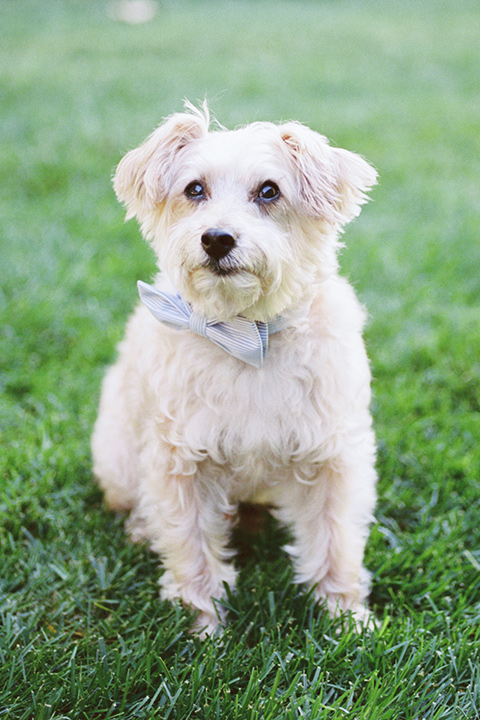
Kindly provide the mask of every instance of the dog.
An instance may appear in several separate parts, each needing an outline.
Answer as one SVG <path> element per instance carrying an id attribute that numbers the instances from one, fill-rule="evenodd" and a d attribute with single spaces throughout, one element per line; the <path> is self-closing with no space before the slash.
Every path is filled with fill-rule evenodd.
<path id="1" fill-rule="evenodd" d="M 347 280 L 339 275 L 337 258 L 342 228 L 358 215 L 378 174 L 360 155 L 331 146 L 326 138 L 298 122 L 256 122 L 234 130 L 211 124 L 207 103 L 198 109 L 187 103 L 184 111 L 168 117 L 140 147 L 131 151 L 120 161 L 113 181 L 117 197 L 127 207 L 127 219 L 135 217 L 158 258 L 159 273 L 153 285 L 139 282 L 141 302 L 129 321 L 118 359 L 105 376 L 92 442 L 94 471 L 111 509 L 132 511 L 127 524 L 133 539 L 145 539 L 162 559 L 161 598 L 178 601 L 196 611 L 195 631 L 209 636 L 223 623 L 226 587 L 234 588 L 236 576 L 229 539 L 239 503 L 264 504 L 291 532 L 292 542 L 285 548 L 294 563 L 296 582 L 314 588 L 315 599 L 323 602 L 331 615 L 349 610 L 358 623 L 366 623 L 369 575 L 363 566 L 363 554 L 376 499 L 375 441 L 370 412 L 370 370 L 362 335 L 366 315 Z"/>

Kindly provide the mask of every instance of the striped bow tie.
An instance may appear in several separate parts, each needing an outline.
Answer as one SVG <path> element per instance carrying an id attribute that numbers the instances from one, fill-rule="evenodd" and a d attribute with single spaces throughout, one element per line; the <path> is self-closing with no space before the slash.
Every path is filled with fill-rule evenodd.
<path id="1" fill-rule="evenodd" d="M 137 284 L 141 300 L 157 320 L 173 328 L 189 330 L 209 340 L 236 358 L 261 369 L 268 349 L 268 337 L 290 324 L 288 320 L 280 316 L 271 322 L 251 321 L 239 316 L 227 321 L 221 321 L 209 320 L 204 316 L 195 312 L 178 294 L 172 294 L 161 291 L 139 280 Z"/>

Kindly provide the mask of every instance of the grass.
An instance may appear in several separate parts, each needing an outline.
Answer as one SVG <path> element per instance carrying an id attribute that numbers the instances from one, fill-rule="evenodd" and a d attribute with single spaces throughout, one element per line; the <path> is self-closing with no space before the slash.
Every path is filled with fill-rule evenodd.
<path id="1" fill-rule="evenodd" d="M 208 3 L 164 0 L 156 20 L 136 28 L 109 21 L 105 3 L 91 0 L 15 0 L 2 4 L 0 113 L 3 140 L 0 147 L 1 336 L 0 579 L 0 718 L 30 720 L 133 718 L 186 718 L 412 720 L 479 718 L 480 602 L 479 500 L 480 420 L 478 184 L 480 177 L 478 122 L 480 111 L 477 6 L 471 0 L 410 2 L 268 0 Z M 280 550 L 281 532 L 272 524 L 254 538 L 239 538 L 240 588 L 228 601 L 230 623 L 222 640 L 202 643 L 188 634 L 188 611 L 158 602 L 156 558 L 144 548 L 127 543 L 121 519 L 107 512 L 90 473 L 89 440 L 101 379 L 136 298 L 135 280 L 150 278 L 154 262 L 133 223 L 126 225 L 110 186 L 110 173 L 124 151 L 136 145 L 165 115 L 181 108 L 182 98 L 201 99 L 206 95 L 222 123 L 232 126 L 256 119 L 301 119 L 339 144 L 362 153 L 380 170 L 381 183 L 361 218 L 347 230 L 342 266 L 371 312 L 367 338 L 375 378 L 373 407 L 379 444 L 379 499 L 376 523 L 368 545 L 367 563 L 374 573 L 372 604 L 382 628 L 358 635 L 331 622 L 291 582 L 291 569 Z"/>

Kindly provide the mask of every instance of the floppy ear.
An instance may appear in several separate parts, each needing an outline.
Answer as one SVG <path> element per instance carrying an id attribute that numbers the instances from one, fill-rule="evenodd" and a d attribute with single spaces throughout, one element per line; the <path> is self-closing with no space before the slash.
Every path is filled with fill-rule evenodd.
<path id="1" fill-rule="evenodd" d="M 280 126 L 282 140 L 297 173 L 301 199 L 308 214 L 342 226 L 359 214 L 361 205 L 368 201 L 366 193 L 376 182 L 377 172 L 361 156 L 345 150 L 330 147 L 327 138 L 295 121 Z"/>
<path id="2" fill-rule="evenodd" d="M 370 200 L 366 193 L 377 183 L 378 172 L 361 156 L 353 152 L 338 148 L 331 148 L 334 169 L 339 197 L 338 210 L 343 218 L 343 225 L 360 214 L 362 205 Z"/>
<path id="3" fill-rule="evenodd" d="M 187 104 L 188 109 L 192 112 L 174 114 L 153 132 L 141 146 L 127 153 L 118 165 L 114 178 L 114 189 L 119 200 L 127 206 L 127 220 L 135 216 L 140 219 L 165 199 L 170 185 L 172 165 L 176 154 L 191 141 L 202 137 L 208 132 L 209 118 L 207 106 L 203 105 L 203 112 Z"/>

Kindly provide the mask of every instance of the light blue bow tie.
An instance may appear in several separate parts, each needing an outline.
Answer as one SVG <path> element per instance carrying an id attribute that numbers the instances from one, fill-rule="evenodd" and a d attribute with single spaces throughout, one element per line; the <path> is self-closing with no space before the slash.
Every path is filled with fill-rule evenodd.
<path id="1" fill-rule="evenodd" d="M 178 294 L 172 294 L 161 291 L 139 280 L 137 284 L 141 300 L 154 316 L 163 323 L 176 329 L 186 329 L 208 339 L 238 359 L 258 368 L 262 367 L 268 348 L 268 336 L 278 332 L 289 324 L 287 319 L 279 317 L 271 322 L 250 321 L 243 317 L 239 316 L 227 321 L 221 321 L 209 320 L 204 316 L 195 312 Z"/>

